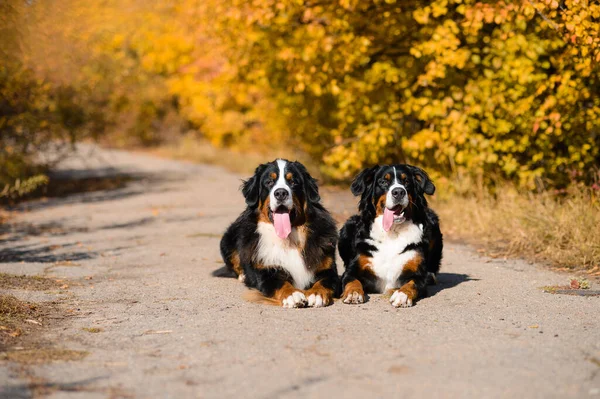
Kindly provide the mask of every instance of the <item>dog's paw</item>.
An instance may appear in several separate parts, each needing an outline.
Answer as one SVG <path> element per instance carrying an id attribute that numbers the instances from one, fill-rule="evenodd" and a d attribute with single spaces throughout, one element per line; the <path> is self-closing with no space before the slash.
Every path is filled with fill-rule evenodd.
<path id="1" fill-rule="evenodd" d="M 395 307 L 410 307 L 414 304 L 413 303 L 412 299 L 409 298 L 407 294 L 399 290 L 396 290 L 392 295 L 390 298 L 390 303 Z"/>
<path id="2" fill-rule="evenodd" d="M 331 295 L 327 293 L 314 292 L 312 293 L 308 292 L 306 293 L 308 297 L 307 299 L 309 308 L 310 307 L 324 307 L 329 305 L 332 301 L 332 297 Z"/>
<path id="3" fill-rule="evenodd" d="M 306 297 L 304 293 L 300 291 L 295 291 L 282 300 L 282 306 L 285 308 L 301 308 L 306 306 L 307 302 Z"/>
<path id="4" fill-rule="evenodd" d="M 348 304 L 360 304 L 364 303 L 365 299 L 365 295 L 364 290 L 360 281 L 356 279 L 351 281 L 345 285 L 343 294 L 341 296 L 342 302 Z"/>
<path id="5" fill-rule="evenodd" d="M 350 304 L 360 304 L 364 303 L 364 294 L 361 292 L 355 291 L 345 292 L 342 299 L 343 303 Z"/>
<path id="6" fill-rule="evenodd" d="M 305 294 L 307 298 L 309 307 L 323 307 L 327 306 L 332 303 L 333 299 L 333 290 L 323 287 L 320 283 L 316 283 L 313 287 L 305 291 Z"/>
<path id="7" fill-rule="evenodd" d="M 244 283 L 246 277 L 245 274 L 241 273 L 243 274 L 241 274 L 238 276 L 238 280 L 243 283 Z"/>

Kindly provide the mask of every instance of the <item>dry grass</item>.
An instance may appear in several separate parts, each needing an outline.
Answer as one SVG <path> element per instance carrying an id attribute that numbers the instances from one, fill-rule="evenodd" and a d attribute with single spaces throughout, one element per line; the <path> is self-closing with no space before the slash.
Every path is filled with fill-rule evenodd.
<path id="1" fill-rule="evenodd" d="M 82 330 L 91 333 L 99 333 L 105 331 L 101 328 L 93 327 L 87 328 L 83 327 Z"/>
<path id="2" fill-rule="evenodd" d="M 11 295 L 0 295 L 0 351 L 4 349 L 11 341 L 20 336 L 29 329 L 37 327 L 35 325 L 29 324 L 25 320 L 35 320 L 39 315 L 39 310 L 37 305 L 22 301 Z"/>
<path id="3" fill-rule="evenodd" d="M 58 288 L 64 284 L 48 278 L 37 276 L 22 276 L 0 273 L 0 289 L 11 289 L 34 290 L 42 291 L 57 288 Z"/>
<path id="4" fill-rule="evenodd" d="M 557 197 L 548 193 L 540 194 L 521 194 L 507 187 L 495 197 L 489 195 L 471 196 L 453 196 L 436 202 L 434 206 L 440 215 L 443 230 L 448 238 L 467 242 L 484 248 L 487 255 L 509 257 L 520 257 L 549 264 L 556 267 L 577 270 L 583 270 L 595 275 L 600 274 L 600 203 L 594 193 L 582 188 L 572 190 L 564 197 Z"/>
<path id="5" fill-rule="evenodd" d="M 57 348 L 35 348 L 37 349 L 19 350 L 4 353 L 1 355 L 0 359 L 26 364 L 41 364 L 59 361 L 72 361 L 81 360 L 87 356 L 89 352 Z"/>

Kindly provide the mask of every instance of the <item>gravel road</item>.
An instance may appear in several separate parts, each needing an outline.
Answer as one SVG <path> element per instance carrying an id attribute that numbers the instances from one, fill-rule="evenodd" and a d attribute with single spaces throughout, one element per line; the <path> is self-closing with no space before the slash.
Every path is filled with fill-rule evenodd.
<path id="1" fill-rule="evenodd" d="M 0 397 L 25 398 L 39 396 L 54 398 L 198 398 L 415 397 L 600 397 L 600 298 L 546 294 L 538 287 L 566 283 L 569 277 L 523 261 L 484 259 L 468 247 L 447 242 L 438 286 L 430 288 L 430 296 L 411 308 L 394 309 L 383 296 L 373 295 L 366 304 L 351 306 L 340 302 L 323 309 L 286 309 L 248 303 L 241 298 L 245 288 L 236 280 L 211 277 L 210 272 L 222 265 L 218 247 L 220 235 L 245 205 L 238 189 L 241 177 L 217 167 L 176 162 L 134 153 L 82 147 L 78 156 L 61 165 L 58 177 L 93 177 L 108 188 L 21 204 L 0 241 L 0 272 L 44 276 L 66 280 L 68 288 L 51 291 L 11 291 L 20 298 L 32 301 L 59 301 L 68 317 L 44 330 L 41 339 L 54 347 L 88 352 L 84 359 L 25 366 L 5 361 L 0 362 Z M 347 192 L 324 188 L 322 198 L 340 222 L 354 211 L 355 201 Z"/>

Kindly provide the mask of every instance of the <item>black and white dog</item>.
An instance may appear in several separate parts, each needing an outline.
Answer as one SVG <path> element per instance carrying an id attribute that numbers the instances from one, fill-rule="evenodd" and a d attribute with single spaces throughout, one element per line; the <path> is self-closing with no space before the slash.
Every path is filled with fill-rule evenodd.
<path id="1" fill-rule="evenodd" d="M 335 260 L 335 250 L 337 243 L 337 231 L 335 223 L 327 210 L 321 205 L 317 183 L 301 163 L 279 159 L 257 167 L 253 176 L 242 184 L 242 192 L 248 206 L 226 231 L 220 245 L 222 257 L 227 268 L 235 273 L 248 287 L 257 289 L 261 293 L 259 302 L 275 304 L 290 308 L 301 307 L 321 307 L 331 304 L 339 282 Z"/>
<path id="2" fill-rule="evenodd" d="M 351 186 L 352 193 L 356 196 L 360 196 L 359 214 L 351 216 L 340 231 L 339 252 L 346 268 L 342 278 L 343 293 L 341 297 L 344 303 L 364 303 L 365 292 L 379 293 L 386 292 L 391 293 L 390 303 L 396 307 L 411 307 L 418 298 L 426 295 L 426 285 L 431 280 L 435 281 L 441 263 L 443 243 L 438 218 L 434 211 L 428 207 L 425 194 L 432 195 L 435 190 L 434 184 L 422 169 L 409 165 L 399 164 L 372 167 L 364 170 L 356 176 Z"/>

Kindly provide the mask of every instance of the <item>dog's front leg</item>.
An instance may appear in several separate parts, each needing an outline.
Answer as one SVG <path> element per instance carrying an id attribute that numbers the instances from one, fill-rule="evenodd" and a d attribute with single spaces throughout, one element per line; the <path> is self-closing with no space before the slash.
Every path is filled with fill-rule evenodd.
<path id="1" fill-rule="evenodd" d="M 305 295 L 306 295 L 309 307 L 324 307 L 333 303 L 333 298 L 339 283 L 339 278 L 335 264 L 335 259 L 328 257 L 323 261 L 321 267 L 316 271 L 315 278 L 316 281 L 311 288 L 306 291 Z"/>
<path id="2" fill-rule="evenodd" d="M 307 300 L 304 291 L 293 286 L 289 274 L 278 268 L 262 268 L 254 266 L 250 268 L 246 268 L 246 284 L 250 287 L 258 289 L 265 297 L 276 299 L 283 307 L 290 308 L 300 308 L 306 306 Z"/>

